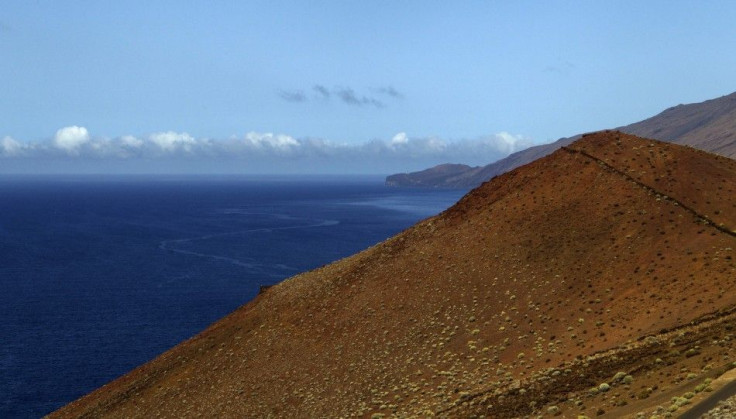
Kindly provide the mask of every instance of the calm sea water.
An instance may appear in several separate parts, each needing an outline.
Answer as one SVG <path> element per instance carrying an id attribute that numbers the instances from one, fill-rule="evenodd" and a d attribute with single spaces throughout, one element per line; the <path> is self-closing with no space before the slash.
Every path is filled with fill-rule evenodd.
<path id="1" fill-rule="evenodd" d="M 196 333 L 257 295 L 258 285 L 271 284 L 354 253 L 398 233 L 419 220 L 438 213 L 458 200 L 464 191 L 392 189 L 384 187 L 380 178 L 330 178 L 174 177 L 5 177 L 0 177 L 0 417 L 39 417 L 110 381 Z"/>

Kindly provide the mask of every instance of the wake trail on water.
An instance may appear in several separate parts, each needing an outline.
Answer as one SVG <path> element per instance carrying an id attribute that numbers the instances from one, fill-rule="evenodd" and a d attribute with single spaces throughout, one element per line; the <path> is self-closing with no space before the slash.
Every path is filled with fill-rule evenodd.
<path id="1" fill-rule="evenodd" d="M 229 257 L 221 255 L 204 253 L 177 248 L 176 245 L 190 242 L 206 240 L 223 237 L 254 233 L 313 228 L 326 227 L 337 225 L 341 222 L 337 220 L 323 220 L 316 223 L 295 226 L 273 227 L 265 227 L 224 233 L 212 234 L 189 238 L 166 240 L 160 242 L 158 246 L 160 250 L 173 252 L 185 255 L 211 259 L 229 263 L 252 270 L 263 270 L 267 265 L 256 263 L 246 262 L 241 259 Z M 268 265 L 268 267 L 294 271 L 298 269 L 282 264 Z M 293 217 L 283 216 L 282 217 L 275 213 L 274 217 L 284 219 Z"/>

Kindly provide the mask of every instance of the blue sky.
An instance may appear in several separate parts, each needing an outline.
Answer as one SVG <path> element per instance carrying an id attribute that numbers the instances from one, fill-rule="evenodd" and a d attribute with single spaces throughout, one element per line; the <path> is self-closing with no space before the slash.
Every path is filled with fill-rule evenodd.
<path id="1" fill-rule="evenodd" d="M 447 161 L 472 164 L 486 164 L 520 148 L 587 131 L 618 126 L 641 120 L 676 104 L 701 101 L 735 92 L 736 2 L 630 1 L 484 1 L 480 2 L 346 1 L 231 1 L 6 1 L 0 11 L 0 172 L 97 172 L 101 171 L 170 172 L 390 172 L 412 170 Z"/>

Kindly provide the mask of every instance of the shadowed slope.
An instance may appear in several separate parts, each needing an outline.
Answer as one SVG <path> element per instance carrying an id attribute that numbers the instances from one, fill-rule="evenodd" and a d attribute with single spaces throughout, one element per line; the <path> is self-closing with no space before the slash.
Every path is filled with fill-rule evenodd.
<path id="1" fill-rule="evenodd" d="M 613 132 L 589 135 L 567 148 L 487 182 L 464 197 L 456 206 L 364 252 L 280 283 L 197 336 L 124 377 L 54 413 L 59 417 L 87 415 L 152 416 L 194 415 L 316 417 L 379 413 L 415 416 L 438 411 L 455 417 L 479 412 L 493 416 L 532 413 L 566 394 L 586 388 L 598 377 L 581 373 L 581 377 L 530 401 L 533 392 L 519 393 L 521 386 L 533 386 L 550 368 L 569 364 L 600 351 L 614 350 L 645 335 L 653 336 L 735 304 L 736 263 L 733 258 L 736 222 L 736 162 L 690 149 Z"/>

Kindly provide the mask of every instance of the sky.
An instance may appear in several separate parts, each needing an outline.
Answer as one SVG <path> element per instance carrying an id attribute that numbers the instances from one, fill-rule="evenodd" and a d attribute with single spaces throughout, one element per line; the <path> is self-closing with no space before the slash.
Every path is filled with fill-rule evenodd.
<path id="1" fill-rule="evenodd" d="M 529 146 L 588 131 L 616 127 L 645 119 L 677 104 L 698 102 L 736 92 L 736 2 L 730 1 L 359 1 L 57 1 L 4 0 L 0 13 L 0 173 L 390 173 L 417 170 L 444 162 L 484 165 Z"/>

